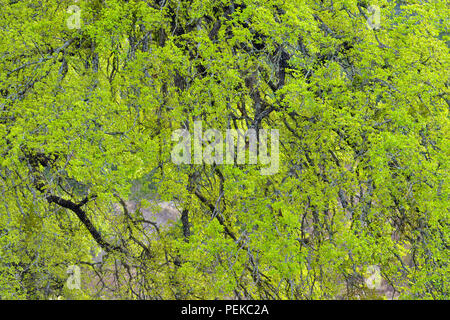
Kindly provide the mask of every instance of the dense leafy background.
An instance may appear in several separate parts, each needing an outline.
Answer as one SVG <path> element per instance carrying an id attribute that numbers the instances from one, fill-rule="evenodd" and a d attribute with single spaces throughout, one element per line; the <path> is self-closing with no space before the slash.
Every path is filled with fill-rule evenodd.
<path id="1" fill-rule="evenodd" d="M 449 80 L 448 9 L 447 1 L 325 0 L 260 1 L 250 0 L 159 0 L 23 1 L 1 0 L 0 21 L 0 299 L 111 298 L 152 299 L 242 298 L 283 299 L 354 299 L 377 298 L 442 299 L 449 298 L 448 89 Z M 276 175 L 261 176 L 258 165 L 175 165 L 171 160 L 173 130 L 192 127 L 195 120 L 202 121 L 204 128 L 276 129 L 280 131 L 280 169 Z M 169 229 L 143 223 L 140 210 L 127 210 L 127 200 L 157 211 L 157 202 L 169 202 L 177 207 L 182 217 Z M 66 283 L 68 265 L 82 266 L 82 290 L 70 290 Z M 367 26 L 368 6 L 372 4 L 381 8 L 381 27 L 372 31 Z M 70 29 L 66 23 L 75 14 L 66 10 L 76 4 L 81 12 L 81 29 Z M 376 287 L 366 284 L 373 271 L 378 269 L 383 282 Z M 100 263 L 92 258 L 100 249 L 106 254 Z"/>

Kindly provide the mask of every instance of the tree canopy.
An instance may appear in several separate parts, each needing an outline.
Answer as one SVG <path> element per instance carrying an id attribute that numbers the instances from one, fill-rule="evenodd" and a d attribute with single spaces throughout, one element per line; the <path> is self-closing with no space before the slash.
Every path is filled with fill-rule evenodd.
<path id="1" fill-rule="evenodd" d="M 370 299 L 374 298 L 449 299 L 449 118 L 449 84 L 448 1 L 318 0 L 154 0 L 26 1 L 0 0 L 0 299 L 107 298 L 151 299 Z M 173 163 L 174 131 L 182 129 L 192 132 L 196 121 L 201 121 L 203 129 L 228 130 L 279 130 L 279 168 L 272 174 L 261 174 L 262 163 Z M 181 215 L 172 225 L 162 226 L 146 219 L 139 207 L 157 211 L 160 202 L 172 203 Z M 81 289 L 72 291 L 66 284 L 68 266 L 81 267 Z M 365 281 L 376 273 L 389 290 L 388 296 Z M 131 211 L 126 203 L 132 199 L 139 205 Z M 101 250 L 105 254 L 101 262 L 92 258 Z"/>

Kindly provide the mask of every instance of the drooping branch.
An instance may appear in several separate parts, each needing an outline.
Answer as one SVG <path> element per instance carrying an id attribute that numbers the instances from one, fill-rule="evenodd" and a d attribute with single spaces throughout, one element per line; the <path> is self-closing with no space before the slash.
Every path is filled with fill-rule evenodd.
<path id="1" fill-rule="evenodd" d="M 36 189 L 43 194 L 45 194 L 45 198 L 49 204 L 53 203 L 59 206 L 70 210 L 76 214 L 79 219 L 87 229 L 95 241 L 107 252 L 115 251 L 126 252 L 120 247 L 114 246 L 105 240 L 86 214 L 86 212 L 81 208 L 96 197 L 95 195 L 87 196 L 78 203 L 68 200 L 56 195 L 46 193 L 47 189 L 45 183 L 40 174 L 39 169 L 39 165 L 48 168 L 53 167 L 60 156 L 57 154 L 49 155 L 24 149 L 23 152 L 30 168 L 33 184 Z"/>
<path id="2" fill-rule="evenodd" d="M 195 194 L 198 199 L 205 205 L 210 209 L 212 216 L 216 218 L 221 225 L 223 226 L 225 233 L 229 236 L 235 241 L 237 241 L 237 239 L 235 235 L 230 231 L 225 222 L 223 218 L 223 217 L 218 214 L 218 211 L 215 206 L 208 202 L 208 200 L 197 190 L 195 190 Z"/>
<path id="3" fill-rule="evenodd" d="M 108 252 L 112 251 L 116 251 L 125 252 L 122 248 L 112 245 L 105 240 L 100 233 L 95 227 L 92 222 L 81 207 L 86 204 L 89 200 L 88 196 L 78 204 L 55 195 L 50 195 L 45 198 L 49 203 L 53 203 L 70 210 L 76 214 L 78 218 L 84 225 L 87 229 L 93 238 L 101 247 L 103 249 Z"/>

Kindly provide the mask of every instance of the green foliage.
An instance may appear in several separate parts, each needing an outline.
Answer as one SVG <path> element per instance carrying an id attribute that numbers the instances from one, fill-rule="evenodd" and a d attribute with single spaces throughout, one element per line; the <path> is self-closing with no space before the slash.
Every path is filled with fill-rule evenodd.
<path id="1" fill-rule="evenodd" d="M 200 1 L 172 0 L 162 1 L 114 0 L 70 1 L 1 1 L 0 21 L 0 299 L 97 299 L 101 298 L 176 299 L 250 298 L 255 299 L 373 299 L 378 298 L 449 299 L 449 148 L 449 89 L 448 4 L 443 1 L 338 1 Z M 278 129 L 280 133 L 280 169 L 275 175 L 260 175 L 260 165 L 175 165 L 171 160 L 171 133 L 201 120 L 205 129 Z M 155 201 L 170 201 L 185 215 L 171 227 L 159 228 L 144 222 L 139 208 L 124 210 L 125 199 L 135 199 L 156 211 Z M 67 288 L 67 269 L 71 264 L 82 267 L 82 290 Z M 368 266 L 378 266 L 386 290 L 367 288 Z M 371 31 L 367 26 L 368 5 L 373 4 L 381 9 L 381 26 Z M 77 5 L 81 11 L 80 29 L 68 28 L 68 6 Z M 100 263 L 91 257 L 101 248 L 106 254 Z"/>

